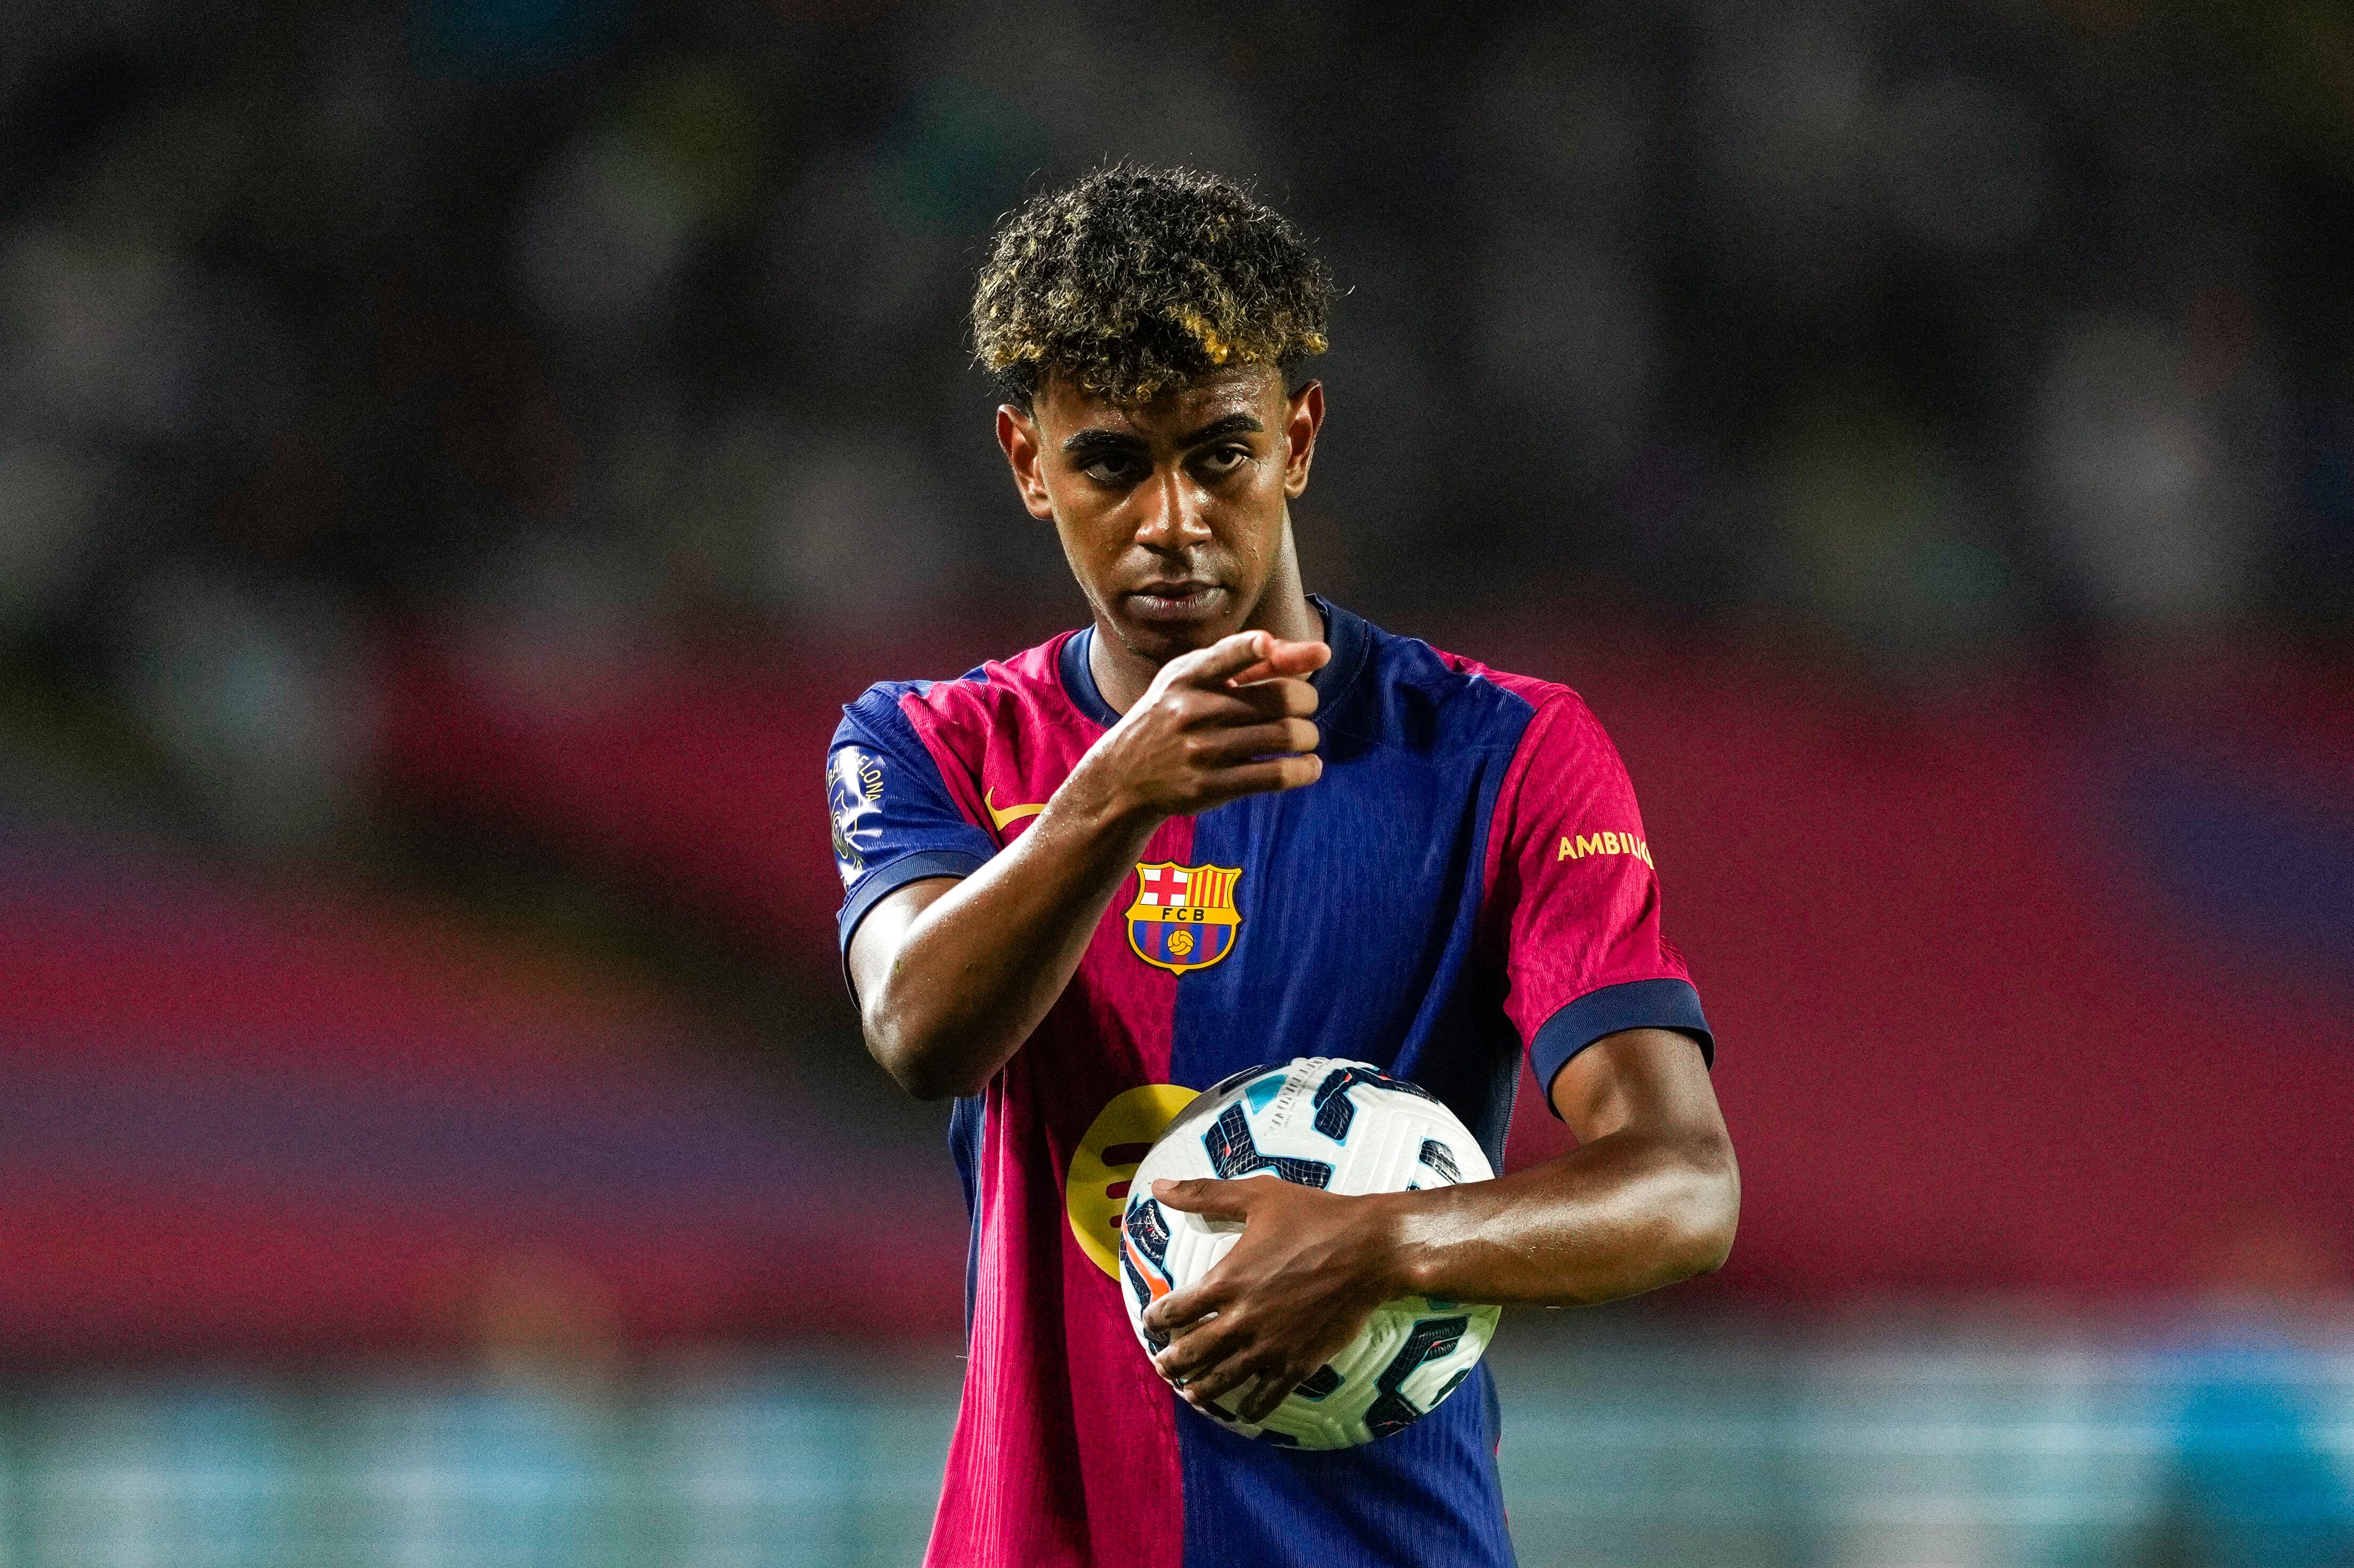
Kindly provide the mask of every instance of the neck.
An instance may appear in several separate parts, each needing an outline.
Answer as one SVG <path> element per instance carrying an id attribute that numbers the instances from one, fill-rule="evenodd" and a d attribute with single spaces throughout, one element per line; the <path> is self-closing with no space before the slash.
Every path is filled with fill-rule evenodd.
<path id="1" fill-rule="evenodd" d="M 1306 598 L 1287 518 L 1282 553 L 1257 605 L 1235 631 L 1265 630 L 1282 640 L 1297 641 L 1323 641 L 1327 632 L 1320 615 Z M 1088 666 L 1105 703 L 1116 713 L 1124 714 L 1148 691 L 1161 664 L 1131 650 L 1097 612 Z"/>

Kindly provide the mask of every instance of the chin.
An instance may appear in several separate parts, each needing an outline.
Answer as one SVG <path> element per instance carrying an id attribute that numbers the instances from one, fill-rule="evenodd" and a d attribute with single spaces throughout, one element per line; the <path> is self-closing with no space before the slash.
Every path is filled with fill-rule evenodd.
<path id="1" fill-rule="evenodd" d="M 1135 653 L 1159 664 L 1213 644 L 1228 633 L 1222 618 L 1189 621 L 1141 620 L 1122 617 L 1113 620 L 1121 641 Z"/>

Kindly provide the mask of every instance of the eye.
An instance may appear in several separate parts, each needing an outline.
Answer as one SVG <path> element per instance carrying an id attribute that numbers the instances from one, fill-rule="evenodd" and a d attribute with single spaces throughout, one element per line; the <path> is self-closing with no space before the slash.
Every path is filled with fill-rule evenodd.
<path id="1" fill-rule="evenodd" d="M 1132 483 L 1136 476 L 1136 460 L 1124 454 L 1106 453 L 1096 457 L 1081 469 L 1082 474 L 1097 482 L 1114 485 Z"/>
<path id="2" fill-rule="evenodd" d="M 1231 444 L 1212 449 L 1197 459 L 1197 465 L 1211 475 L 1219 476 L 1232 472 L 1249 461 L 1251 454 L 1248 448 L 1238 444 Z"/>

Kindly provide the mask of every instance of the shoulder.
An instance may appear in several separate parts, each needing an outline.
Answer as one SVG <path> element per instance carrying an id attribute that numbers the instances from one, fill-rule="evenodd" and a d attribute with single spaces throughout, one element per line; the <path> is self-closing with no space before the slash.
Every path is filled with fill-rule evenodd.
<path id="1" fill-rule="evenodd" d="M 1060 649 L 1076 633 L 1065 633 L 1006 659 L 991 661 L 953 678 L 878 681 L 844 708 L 844 717 L 835 737 L 836 746 L 868 736 L 907 736 L 961 753 L 981 744 L 995 728 L 1049 717 L 1057 709 L 1072 709 L 1057 668 Z"/>
<path id="2" fill-rule="evenodd" d="M 1458 678 L 1473 684 L 1486 686 L 1518 699 L 1533 711 L 1563 700 L 1580 704 L 1576 692 L 1562 683 L 1504 671 L 1471 657 L 1431 648 L 1430 654 Z"/>
<path id="3" fill-rule="evenodd" d="M 1556 728 L 1566 718 L 1574 728 L 1593 725 L 1592 715 L 1575 692 L 1563 683 L 1500 670 L 1475 659 L 1440 650 L 1418 638 L 1393 633 L 1367 625 L 1363 691 L 1377 708 L 1365 715 L 1388 738 L 1395 738 L 1415 748 L 1517 751 L 1523 740 Z"/>

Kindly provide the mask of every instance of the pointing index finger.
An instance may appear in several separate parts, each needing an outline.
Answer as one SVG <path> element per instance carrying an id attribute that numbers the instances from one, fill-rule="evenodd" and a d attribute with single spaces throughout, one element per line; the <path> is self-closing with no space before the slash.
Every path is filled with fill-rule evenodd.
<path id="1" fill-rule="evenodd" d="M 1266 661 L 1276 640 L 1263 630 L 1237 632 L 1185 657 L 1173 677 L 1176 683 L 1219 690 L 1233 677 Z"/>
<path id="2" fill-rule="evenodd" d="M 1323 667 L 1331 658 L 1331 648 L 1323 641 L 1292 641 L 1259 630 L 1235 633 L 1187 656 L 1173 666 L 1172 681 L 1213 689 L 1255 683 L 1265 680 L 1286 677 L 1302 678 Z"/>
<path id="3" fill-rule="evenodd" d="M 1331 659 L 1331 647 L 1322 641 L 1293 641 L 1272 637 L 1261 662 L 1234 676 L 1229 683 L 1239 686 L 1281 678 L 1305 678 L 1324 666 Z"/>

